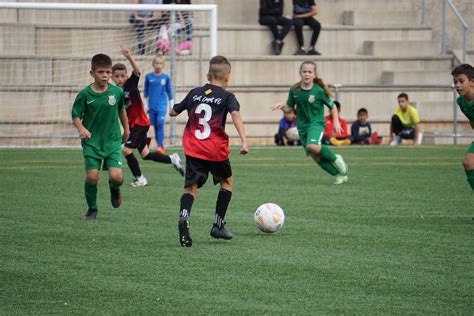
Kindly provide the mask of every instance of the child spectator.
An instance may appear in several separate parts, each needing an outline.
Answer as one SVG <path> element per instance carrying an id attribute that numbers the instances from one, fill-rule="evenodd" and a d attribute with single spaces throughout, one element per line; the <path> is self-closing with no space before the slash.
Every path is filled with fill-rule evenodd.
<path id="1" fill-rule="evenodd" d="M 418 112 L 409 102 L 408 96 L 406 93 L 402 93 L 397 96 L 399 107 L 395 111 L 391 119 L 390 130 L 390 139 L 389 141 L 391 146 L 396 146 L 400 144 L 401 139 L 409 139 L 413 140 L 413 144 L 417 145 L 421 144 L 422 138 L 419 127 L 420 120 Z"/>
<path id="2" fill-rule="evenodd" d="M 321 55 L 315 48 L 316 43 L 318 39 L 321 28 L 321 25 L 313 16 L 317 15 L 318 9 L 316 5 L 314 0 L 293 0 L 293 23 L 295 28 L 295 32 L 297 40 L 299 47 L 294 55 Z M 310 48 L 306 54 L 303 34 L 303 25 L 308 25 L 313 31 L 310 43 Z"/>
<path id="3" fill-rule="evenodd" d="M 80 135 L 86 172 L 86 178 L 84 186 L 85 194 L 88 209 L 82 219 L 89 220 L 95 220 L 98 212 L 97 201 L 97 185 L 101 168 L 108 171 L 112 207 L 117 208 L 123 203 L 120 188 L 123 182 L 122 169 L 121 143 L 128 139 L 129 131 L 127 117 L 124 106 L 124 96 L 121 88 L 108 84 L 112 71 L 112 62 L 109 56 L 102 54 L 92 56 L 90 73 L 93 78 L 94 82 L 79 92 L 75 99 L 71 112 L 73 123 Z M 123 135 L 121 135 L 119 120 L 123 128 Z"/>
<path id="4" fill-rule="evenodd" d="M 191 53 L 192 43 L 192 34 L 193 28 L 192 17 L 192 13 L 188 11 L 177 11 L 175 17 L 176 15 L 176 21 L 175 28 L 177 41 L 176 46 L 176 50 L 177 54 L 182 55 L 188 55 Z M 169 36 L 168 32 L 170 28 L 169 26 L 170 18 L 169 12 L 163 15 L 163 21 L 164 19 L 167 23 L 161 28 L 165 30 L 160 30 L 160 34 L 157 43 L 157 50 L 164 54 L 168 52 L 170 48 Z M 164 0 L 163 3 L 166 4 L 180 4 L 182 5 L 191 4 L 191 0 Z"/>
<path id="5" fill-rule="evenodd" d="M 272 48 L 275 55 L 280 55 L 284 44 L 283 40 L 286 36 L 290 30 L 292 25 L 292 20 L 287 18 L 283 16 L 284 6 L 284 0 L 260 0 L 259 19 L 259 25 L 267 25 L 270 29 L 272 33 L 273 37 L 273 41 L 271 43 Z M 282 25 L 282 30 L 279 32 L 278 25 Z"/>
<path id="6" fill-rule="evenodd" d="M 112 79 L 117 86 L 123 88 L 125 101 L 125 106 L 127 114 L 130 131 L 130 136 L 122 148 L 122 152 L 132 173 L 134 180 L 130 185 L 133 187 L 141 187 L 145 186 L 149 183 L 142 173 L 138 162 L 133 153 L 134 149 L 138 149 L 142 159 L 168 164 L 172 164 L 177 171 L 183 176 L 185 171 L 181 163 L 181 159 L 178 152 L 168 156 L 160 153 L 149 151 L 147 133 L 150 126 L 150 122 L 145 112 L 143 103 L 138 88 L 138 84 L 141 72 L 139 66 L 131 54 L 130 50 L 122 47 L 122 53 L 132 65 L 133 71 L 129 78 L 127 76 L 127 67 L 123 64 L 115 64 L 112 68 Z"/>
<path id="7" fill-rule="evenodd" d="M 294 109 L 289 110 L 291 111 L 285 112 L 284 112 L 283 116 L 280 120 L 279 122 L 279 126 L 277 134 L 276 133 L 274 137 L 275 141 L 275 144 L 279 146 L 290 145 L 288 146 L 296 145 L 300 144 L 299 141 L 289 140 L 287 136 L 286 137 L 286 132 L 291 128 L 296 127 L 296 115 Z"/>
<path id="8" fill-rule="evenodd" d="M 137 35 L 138 48 L 138 52 L 140 55 L 144 55 L 146 46 L 144 33 L 149 30 L 157 31 L 160 27 L 161 21 L 161 11 L 136 11 L 131 13 L 129 20 L 130 23 L 134 25 Z M 162 4 L 163 0 L 132 0 L 132 4 Z"/>
<path id="9" fill-rule="evenodd" d="M 332 112 L 324 117 L 325 121 L 325 128 L 323 136 L 322 142 L 327 145 L 331 144 L 337 146 L 350 145 L 351 143 L 348 135 L 347 124 L 346 120 L 340 116 L 341 108 L 341 104 L 337 101 L 333 101 L 334 105 L 336 105 L 338 115 L 341 128 L 341 133 L 337 134 L 334 128 Z"/>
<path id="10" fill-rule="evenodd" d="M 220 190 L 218 194 L 213 225 L 210 232 L 211 237 L 228 240 L 233 238 L 233 234 L 226 229 L 224 220 L 232 194 L 233 181 L 231 166 L 228 157 L 228 136 L 225 131 L 225 124 L 227 113 L 230 113 L 232 120 L 241 140 L 240 154 L 248 154 L 248 147 L 244 129 L 239 111 L 240 106 L 234 95 L 225 90 L 228 86 L 230 78 L 231 66 L 228 60 L 223 56 L 215 56 L 210 60 L 209 65 L 208 77 L 209 83 L 190 91 L 184 99 L 170 110 L 170 116 L 176 116 L 187 109 L 188 119 L 183 135 L 183 145 L 186 157 L 185 187 L 180 203 L 180 215 L 178 224 L 179 240 L 182 247 L 192 247 L 192 240 L 189 230 L 189 219 L 192 206 L 198 190 L 207 180 L 209 172 L 213 175 L 214 184 L 220 183 Z"/>
<path id="11" fill-rule="evenodd" d="M 351 134 L 350 139 L 352 144 L 376 144 L 377 146 L 381 142 L 378 137 L 377 132 L 372 132 L 371 126 L 368 120 L 368 111 L 364 108 L 360 108 L 357 113 L 357 120 L 352 124 L 351 129 Z"/>
<path id="12" fill-rule="evenodd" d="M 162 72 L 164 65 L 164 60 L 162 56 L 156 56 L 153 60 L 152 64 L 154 71 L 149 73 L 145 76 L 144 95 L 148 102 L 148 112 L 151 123 L 154 127 L 156 144 L 157 144 L 156 151 L 163 154 L 165 150 L 164 143 L 164 126 L 168 105 L 168 99 L 169 101 L 170 107 L 173 102 L 173 97 L 171 87 L 170 79 L 167 74 Z"/>
<path id="13" fill-rule="evenodd" d="M 451 73 L 456 91 L 459 95 L 456 101 L 459 107 L 469 120 L 472 129 L 474 129 L 474 67 L 468 64 L 461 64 L 453 69 Z M 471 142 L 463 161 L 463 164 L 469 185 L 474 191 L 474 142 Z"/>

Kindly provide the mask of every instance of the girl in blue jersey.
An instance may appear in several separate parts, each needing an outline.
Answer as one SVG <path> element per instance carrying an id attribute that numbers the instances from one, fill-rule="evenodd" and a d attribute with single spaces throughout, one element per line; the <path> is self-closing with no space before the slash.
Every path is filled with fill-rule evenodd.
<path id="1" fill-rule="evenodd" d="M 144 97 L 147 98 L 148 114 L 150 119 L 150 123 L 153 125 L 155 132 L 155 138 L 157 146 L 156 151 L 162 153 L 165 151 L 163 140 L 164 140 L 164 128 L 168 105 L 168 101 L 171 106 L 173 103 L 173 98 L 170 80 L 168 74 L 162 72 L 164 65 L 164 61 L 162 56 L 156 56 L 153 60 L 152 64 L 154 71 L 149 73 L 145 76 L 144 91 Z"/>

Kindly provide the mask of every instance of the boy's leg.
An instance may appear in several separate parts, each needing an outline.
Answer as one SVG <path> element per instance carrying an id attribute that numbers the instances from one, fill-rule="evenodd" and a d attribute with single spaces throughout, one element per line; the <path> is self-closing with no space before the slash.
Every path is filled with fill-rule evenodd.
<path id="1" fill-rule="evenodd" d="M 109 186 L 111 194 L 111 203 L 114 208 L 119 208 L 122 202 L 122 196 L 120 191 L 120 187 L 123 183 L 122 170 L 119 168 L 112 167 L 108 169 L 109 177 Z"/>
<path id="2" fill-rule="evenodd" d="M 86 172 L 86 179 L 84 184 L 84 188 L 85 196 L 88 208 L 88 210 L 86 214 L 82 216 L 82 219 L 88 220 L 91 219 L 96 219 L 98 209 L 97 206 L 97 184 L 99 177 L 99 169 L 88 169 Z"/>
<path id="3" fill-rule="evenodd" d="M 191 209 L 193 204 L 194 198 L 197 192 L 197 184 L 194 184 L 186 188 L 180 200 L 180 207 L 178 227 L 180 245 L 183 247 L 192 247 L 192 239 L 189 230 L 190 225 L 189 220 Z"/>
<path id="4" fill-rule="evenodd" d="M 231 166 L 229 160 L 216 163 L 212 163 L 211 170 L 213 177 L 214 184 L 220 183 L 220 190 L 217 197 L 214 221 L 213 225 L 211 229 L 210 234 L 213 238 L 229 240 L 233 238 L 233 234 L 225 229 L 225 224 L 224 220 L 232 195 L 233 180 L 232 175 L 232 171 Z"/>
<path id="5" fill-rule="evenodd" d="M 473 190 L 474 190 L 474 142 L 472 142 L 465 157 L 463 161 L 463 164 L 467 178 L 467 180 Z"/>

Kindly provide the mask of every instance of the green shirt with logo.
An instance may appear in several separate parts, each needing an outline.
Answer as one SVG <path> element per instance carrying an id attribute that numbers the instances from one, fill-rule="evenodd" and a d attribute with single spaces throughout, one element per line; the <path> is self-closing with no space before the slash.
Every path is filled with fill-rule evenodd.
<path id="1" fill-rule="evenodd" d="M 116 86 L 109 84 L 105 92 L 99 93 L 92 90 L 91 86 L 88 86 L 78 93 L 72 107 L 72 119 L 80 118 L 84 127 L 91 133 L 91 138 L 87 140 L 82 140 L 81 143 L 84 152 L 84 156 L 90 156 L 102 159 L 114 152 L 121 149 L 121 132 L 119 120 L 119 113 L 124 110 L 124 98 L 122 89 Z"/>
<path id="2" fill-rule="evenodd" d="M 286 104 L 290 107 L 295 108 L 297 115 L 296 123 L 299 131 L 303 132 L 307 131 L 310 126 L 315 125 L 325 126 L 324 113 L 324 104 L 331 110 L 333 107 L 333 102 L 326 93 L 323 88 L 316 84 L 314 84 L 312 88 L 308 90 L 305 90 L 299 86 L 295 86 L 290 89 Z"/>
<path id="3" fill-rule="evenodd" d="M 466 102 L 462 96 L 459 96 L 456 101 L 458 105 L 461 110 L 466 116 L 469 120 L 470 122 L 474 122 L 474 100 L 470 102 Z"/>

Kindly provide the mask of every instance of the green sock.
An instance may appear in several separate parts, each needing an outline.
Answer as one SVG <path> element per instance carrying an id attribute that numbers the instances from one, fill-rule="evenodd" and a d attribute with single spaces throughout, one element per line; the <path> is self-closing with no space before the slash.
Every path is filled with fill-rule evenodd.
<path id="1" fill-rule="evenodd" d="M 318 163 L 321 168 L 331 175 L 334 176 L 338 174 L 338 172 L 337 170 L 330 161 L 327 160 L 322 158 L 319 163 Z"/>
<path id="2" fill-rule="evenodd" d="M 85 192 L 85 196 L 87 204 L 89 208 L 90 209 L 97 209 L 97 184 L 91 184 L 86 181 L 85 182 L 84 188 Z"/>
<path id="3" fill-rule="evenodd" d="M 114 182 L 109 180 L 109 186 L 110 190 L 115 190 L 119 188 L 123 183 L 123 179 L 122 177 L 121 182 L 117 183 Z"/>
<path id="4" fill-rule="evenodd" d="M 474 170 L 465 170 L 465 172 L 467 176 L 467 180 L 473 190 L 474 190 Z"/>
<path id="5" fill-rule="evenodd" d="M 321 145 L 321 149 L 319 154 L 323 159 L 328 161 L 330 162 L 334 162 L 336 159 L 336 157 L 334 153 L 325 145 Z"/>

